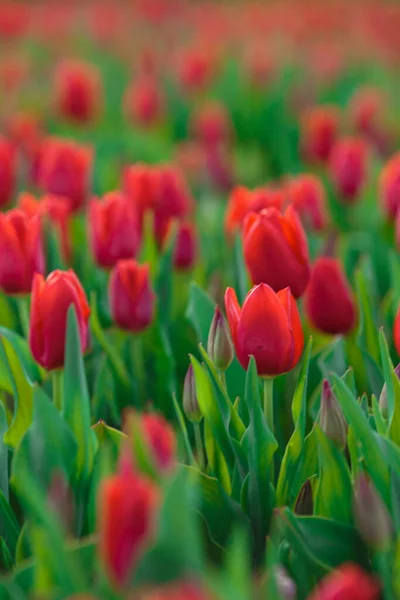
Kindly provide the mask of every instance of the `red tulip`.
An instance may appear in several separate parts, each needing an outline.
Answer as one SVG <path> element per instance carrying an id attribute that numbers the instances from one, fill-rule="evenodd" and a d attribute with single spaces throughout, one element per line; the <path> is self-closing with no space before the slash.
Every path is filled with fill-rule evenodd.
<path id="1" fill-rule="evenodd" d="M 40 274 L 36 273 L 33 280 L 29 338 L 29 344 L 35 360 L 43 367 L 49 371 L 63 366 L 65 346 L 68 309 L 73 304 L 75 308 L 78 322 L 82 353 L 87 348 L 88 340 L 88 323 L 90 312 L 85 293 L 76 275 L 72 270 L 66 271 L 55 270 L 46 279 Z"/>
<path id="2" fill-rule="evenodd" d="M 46 193 L 68 198 L 71 210 L 74 211 L 79 210 L 83 205 L 89 193 L 90 177 L 90 173 L 92 158 L 92 152 L 90 148 L 76 144 L 73 141 L 54 139 L 49 141 L 44 145 L 40 159 L 39 170 L 39 178 L 40 184 Z"/>
<path id="3" fill-rule="evenodd" d="M 296 303 L 288 288 L 275 293 L 272 288 L 262 282 L 250 290 L 246 297 L 242 308 L 240 308 L 235 292 L 232 287 L 227 289 L 225 295 L 225 305 L 233 342 L 239 362 L 246 370 L 251 354 L 255 359 L 259 375 L 264 377 L 275 376 L 286 372 L 294 368 L 300 359 L 303 350 L 304 340 L 301 322 Z"/>
<path id="4" fill-rule="evenodd" d="M 148 265 L 140 265 L 132 259 L 128 260 L 119 260 L 111 272 L 109 283 L 109 300 L 112 317 L 119 328 L 129 331 L 139 332 L 147 328 L 153 319 L 155 298 L 150 282 Z"/>
<path id="5" fill-rule="evenodd" d="M 183 176 L 173 165 L 165 164 L 154 169 L 152 181 L 153 189 L 153 206 L 155 214 L 161 218 L 165 218 L 169 219 L 174 218 L 180 219 L 188 215 L 192 210 L 194 202 Z"/>
<path id="6" fill-rule="evenodd" d="M 20 112 L 12 115 L 7 123 L 7 131 L 10 138 L 17 147 L 21 150 L 23 154 L 28 156 L 32 151 L 40 142 L 42 135 L 42 130 L 41 123 L 37 116 L 34 115 L 27 112 Z"/>
<path id="7" fill-rule="evenodd" d="M 232 191 L 229 197 L 228 204 L 225 216 L 225 229 L 226 233 L 230 238 L 236 231 L 241 228 L 246 217 L 249 213 L 254 212 L 258 213 L 267 208 L 273 207 L 280 211 L 283 206 L 285 198 L 285 194 L 283 190 L 279 188 L 268 187 L 251 190 L 243 186 L 237 186 Z"/>
<path id="8" fill-rule="evenodd" d="M 126 117 L 131 121 L 136 122 L 144 126 L 150 126 L 160 120 L 164 111 L 163 100 L 157 81 L 152 77 L 146 76 L 133 83 L 128 87 L 123 100 Z"/>
<path id="9" fill-rule="evenodd" d="M 194 225 L 190 223 L 182 223 L 179 227 L 175 243 L 174 256 L 173 258 L 174 266 L 177 270 L 188 270 L 193 268 L 196 258 L 196 233 Z"/>
<path id="10" fill-rule="evenodd" d="M 100 485 L 98 496 L 98 516 L 99 552 L 109 577 L 116 587 L 121 588 L 127 584 L 130 574 L 134 569 L 137 561 L 153 536 L 158 499 L 157 490 L 152 482 L 135 473 L 131 472 L 105 478 Z"/>
<path id="11" fill-rule="evenodd" d="M 205 87 L 210 81 L 214 73 L 214 66 L 211 55 L 195 48 L 179 54 L 178 75 L 181 85 L 185 91 L 194 91 Z"/>
<path id="12" fill-rule="evenodd" d="M 400 355 L 400 306 L 397 311 L 394 323 L 394 327 L 393 334 L 395 347 L 398 354 Z"/>
<path id="13" fill-rule="evenodd" d="M 310 282 L 305 295 L 305 307 L 307 315 L 313 327 L 325 333 L 334 335 L 341 334 L 346 335 L 355 327 L 357 315 L 355 301 L 350 287 L 343 270 L 340 262 L 336 259 L 328 257 L 320 257 L 315 262 L 312 270 Z"/>
<path id="14" fill-rule="evenodd" d="M 0 136 L 0 206 L 3 206 L 9 203 L 12 197 L 16 183 L 16 173 L 17 167 L 15 150 L 12 144 L 2 136 Z"/>
<path id="15" fill-rule="evenodd" d="M 132 205 L 134 211 L 138 216 L 141 225 L 145 212 L 153 209 L 154 205 L 154 186 L 153 181 L 154 179 L 152 167 L 145 164 L 138 163 L 130 166 L 125 169 L 123 177 L 123 182 L 124 191 Z"/>
<path id="16" fill-rule="evenodd" d="M 309 600 L 377 600 L 380 598 L 380 592 L 378 582 L 371 576 L 362 571 L 357 565 L 347 564 L 326 576 L 316 590 L 310 595 Z"/>
<path id="17" fill-rule="evenodd" d="M 202 586 L 194 582 L 184 581 L 186 582 L 172 583 L 147 592 L 142 596 L 140 596 L 140 600 L 211 600 L 212 597 L 204 590 Z"/>
<path id="18" fill-rule="evenodd" d="M 297 211 L 307 223 L 308 221 L 314 230 L 319 231 L 324 229 L 327 223 L 326 204 L 326 196 L 325 189 L 320 179 L 316 176 L 312 174 L 304 174 L 292 179 L 287 186 L 287 197 Z"/>
<path id="19" fill-rule="evenodd" d="M 138 248 L 139 242 L 138 226 L 132 209 L 124 195 L 119 192 L 110 192 L 104 196 L 102 201 L 94 200 L 90 201 L 88 223 L 91 248 L 97 264 L 102 267 L 107 268 L 113 267 L 119 260 L 133 258 Z"/>
<path id="20" fill-rule="evenodd" d="M 62 116 L 75 121 L 82 122 L 93 121 L 98 114 L 102 100 L 102 93 L 100 73 L 95 66 L 84 62 L 67 60 L 60 63 L 57 67 L 54 79 L 54 90 L 56 110 Z"/>
<path id="21" fill-rule="evenodd" d="M 386 99 L 379 88 L 369 87 L 362 87 L 357 89 L 351 99 L 349 107 L 350 117 L 355 129 L 358 133 L 367 135 L 374 130 L 379 123 L 379 119 L 386 108 Z"/>
<path id="22" fill-rule="evenodd" d="M 172 467 L 176 460 L 176 438 L 174 430 L 168 422 L 161 416 L 154 413 L 148 413 L 140 414 L 132 411 L 128 416 L 128 429 L 127 433 L 132 435 L 135 439 L 135 428 L 139 431 L 143 438 L 143 440 L 148 447 L 150 454 L 159 470 L 166 471 Z M 140 465 L 134 465 L 140 468 Z"/>
<path id="23" fill-rule="evenodd" d="M 303 228 L 295 210 L 290 205 L 283 216 L 274 208 L 264 210 L 259 214 L 251 213 L 246 219 L 243 229 L 243 244 L 245 261 L 253 283 L 257 284 L 263 282 L 268 284 L 276 291 L 289 287 L 296 298 L 300 297 L 304 292 L 309 280 L 310 272 L 307 239 Z"/>
<path id="24" fill-rule="evenodd" d="M 368 158 L 367 145 L 362 138 L 351 138 L 350 137 L 340 139 L 333 148 L 330 158 L 330 169 L 331 177 L 338 192 L 341 198 L 348 203 L 353 203 L 359 195 L 361 189 L 365 182 L 367 175 L 367 160 Z"/>
<path id="25" fill-rule="evenodd" d="M 218 190 L 225 192 L 229 191 L 232 187 L 234 179 L 234 167 L 232 154 L 229 148 L 225 145 L 209 145 L 204 147 L 204 155 L 206 166 L 207 174 L 211 184 Z"/>
<path id="26" fill-rule="evenodd" d="M 398 152 L 388 161 L 381 171 L 380 180 L 380 197 L 383 209 L 384 212 L 388 219 L 394 219 L 399 210 L 400 202 L 400 152 Z"/>
<path id="27" fill-rule="evenodd" d="M 5 213 L 0 213 L 0 286 L 6 294 L 30 294 L 32 283 L 35 272 L 44 273 L 45 263 L 42 241 L 40 220 L 38 216 L 29 217 L 18 208 Z"/>
<path id="28" fill-rule="evenodd" d="M 307 159 L 312 162 L 326 162 L 329 157 L 338 133 L 339 123 L 339 117 L 337 108 L 333 106 L 317 106 L 307 113 L 304 117 L 302 125 L 302 145 L 303 151 Z"/>
<path id="29" fill-rule="evenodd" d="M 210 100 L 206 105 L 202 106 L 193 116 L 191 126 L 195 137 L 202 143 L 209 146 L 217 145 L 221 143 L 228 142 L 232 134 L 232 125 L 230 117 L 224 105 Z"/>

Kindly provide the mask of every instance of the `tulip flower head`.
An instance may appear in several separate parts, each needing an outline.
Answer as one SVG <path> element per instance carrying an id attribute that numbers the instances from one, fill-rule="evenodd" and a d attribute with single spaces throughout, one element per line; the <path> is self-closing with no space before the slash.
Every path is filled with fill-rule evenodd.
<path id="1" fill-rule="evenodd" d="M 305 114 L 303 119 L 302 126 L 301 140 L 304 156 L 311 162 L 320 162 L 325 163 L 329 158 L 334 144 L 338 134 L 339 124 L 339 114 L 336 106 L 319 106 L 314 108 Z"/>
<path id="2" fill-rule="evenodd" d="M 276 293 L 269 285 L 262 283 L 253 287 L 247 295 L 241 309 L 234 288 L 227 288 L 225 295 L 225 306 L 233 342 L 239 362 L 246 370 L 251 356 L 255 357 L 259 377 L 272 377 L 289 371 L 295 367 L 301 356 L 304 344 L 304 337 L 300 318 L 296 303 L 288 287 Z"/>
<path id="3" fill-rule="evenodd" d="M 90 310 L 85 293 L 76 275 L 72 270 L 65 271 L 55 270 L 45 280 L 42 274 L 36 273 L 33 280 L 31 306 L 29 341 L 31 351 L 35 359 L 44 369 L 51 370 L 64 366 L 67 320 L 69 307 L 73 304 L 75 308 L 79 330 L 82 353 L 86 350 L 88 343 L 88 325 Z"/>
<path id="4" fill-rule="evenodd" d="M 144 127 L 148 127 L 158 122 L 162 116 L 164 111 L 164 101 L 161 94 L 160 87 L 154 77 L 146 76 L 142 76 L 140 79 L 132 83 L 127 89 L 124 96 L 123 103 L 124 112 L 128 120 L 134 122 L 138 123 Z"/>
<path id="5" fill-rule="evenodd" d="M 187 419 L 193 422 L 199 422 L 202 418 L 202 414 L 198 402 L 197 394 L 196 390 L 194 372 L 192 364 L 190 364 L 186 374 L 184 382 L 183 395 L 183 408 Z"/>
<path id="6" fill-rule="evenodd" d="M 192 118 L 192 122 L 191 126 L 193 131 L 194 136 L 198 141 L 207 146 L 214 146 L 223 143 L 227 143 L 231 137 L 232 133 L 232 125 L 230 117 L 224 105 L 219 103 L 210 101 L 195 112 Z"/>
<path id="7" fill-rule="evenodd" d="M 304 292 L 308 283 L 310 275 L 310 269 L 307 239 L 299 217 L 293 207 L 289 206 L 284 215 L 280 214 L 278 210 L 273 208 L 262 210 L 260 214 L 251 213 L 246 218 L 243 228 L 243 246 L 245 262 L 250 274 L 253 284 L 266 283 L 276 291 L 289 287 L 295 298 L 299 298 Z"/>
<path id="8" fill-rule="evenodd" d="M 225 216 L 225 230 L 228 237 L 232 237 L 236 230 L 240 230 L 247 215 L 252 212 L 258 213 L 267 208 L 273 207 L 281 212 L 285 198 L 285 192 L 279 188 L 269 187 L 259 188 L 251 190 L 243 186 L 237 186 L 232 191 L 229 197 L 228 204 Z"/>
<path id="9" fill-rule="evenodd" d="M 387 548 L 393 538 L 394 529 L 391 517 L 387 508 L 383 500 L 374 485 L 364 473 L 359 473 L 356 478 L 354 485 L 353 510 L 355 523 L 361 537 L 370 548 L 377 550 Z"/>
<path id="10" fill-rule="evenodd" d="M 289 183 L 286 189 L 288 199 L 302 218 L 303 222 L 309 223 L 316 232 L 324 229 L 327 223 L 326 200 L 326 194 L 325 189 L 320 179 L 316 176 L 312 174 L 304 174 L 292 179 Z"/>
<path id="11" fill-rule="evenodd" d="M 356 324 L 357 315 L 354 297 L 340 262 L 336 259 L 328 257 L 320 257 L 315 262 L 312 270 L 310 282 L 305 295 L 305 308 L 307 316 L 312 326 L 324 333 L 334 335 L 346 335 L 352 331 Z"/>
<path id="12" fill-rule="evenodd" d="M 176 239 L 173 259 L 174 267 L 180 271 L 184 271 L 192 269 L 196 260 L 197 247 L 196 233 L 194 225 L 190 223 L 181 223 L 178 229 Z"/>
<path id="13" fill-rule="evenodd" d="M 400 152 L 398 152 L 388 161 L 381 171 L 379 183 L 380 193 L 380 199 L 383 211 L 385 215 L 389 220 L 393 220 L 399 211 L 400 203 Z"/>
<path id="14" fill-rule="evenodd" d="M 400 305 L 397 311 L 394 323 L 393 334 L 394 342 L 397 353 L 400 355 Z"/>
<path id="15" fill-rule="evenodd" d="M 123 189 L 135 213 L 138 217 L 140 225 L 142 226 L 144 214 L 148 211 L 153 210 L 154 206 L 154 179 L 152 167 L 145 164 L 138 163 L 125 168 L 123 179 Z"/>
<path id="16" fill-rule="evenodd" d="M 94 65 L 80 61 L 65 60 L 58 65 L 54 77 L 54 91 L 56 111 L 62 116 L 77 122 L 85 123 L 94 120 L 99 113 L 102 102 L 102 90 L 100 73 Z"/>
<path id="17" fill-rule="evenodd" d="M 339 139 L 334 146 L 330 158 L 330 167 L 331 177 L 338 193 L 343 202 L 352 203 L 356 201 L 366 180 L 367 174 L 367 169 L 368 149 L 365 140 L 361 138 L 348 138 Z"/>
<path id="18" fill-rule="evenodd" d="M 229 329 L 224 316 L 221 311 L 218 304 L 215 309 L 213 320 L 210 327 L 207 346 L 207 351 L 210 358 L 215 367 L 221 371 L 225 371 L 229 366 L 233 360 L 234 354 L 233 346 Z"/>
<path id="19" fill-rule="evenodd" d="M 339 570 L 334 571 L 325 577 L 319 586 L 311 595 L 309 600 L 379 600 L 380 596 L 380 591 L 378 583 L 372 576 L 362 571 L 359 566 L 355 565 L 349 563 L 341 566 Z"/>

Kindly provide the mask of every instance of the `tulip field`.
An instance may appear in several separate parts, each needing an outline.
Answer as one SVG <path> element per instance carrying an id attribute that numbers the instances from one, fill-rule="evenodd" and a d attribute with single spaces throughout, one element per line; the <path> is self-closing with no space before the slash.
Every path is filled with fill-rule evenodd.
<path id="1" fill-rule="evenodd" d="M 0 600 L 400 600 L 400 122 L 399 117 L 400 3 L 387 0 L 108 0 L 15 2 L 0 2 Z"/>

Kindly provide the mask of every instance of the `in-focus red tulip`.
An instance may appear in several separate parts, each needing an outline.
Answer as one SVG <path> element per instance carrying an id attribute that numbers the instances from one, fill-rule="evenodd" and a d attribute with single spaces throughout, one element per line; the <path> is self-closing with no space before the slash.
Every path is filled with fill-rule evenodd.
<path id="1" fill-rule="evenodd" d="M 329 166 L 332 179 L 340 198 L 347 203 L 352 203 L 356 201 L 365 182 L 367 175 L 368 147 L 364 139 L 347 137 L 338 140 L 335 144 L 331 153 Z"/>
<path id="2" fill-rule="evenodd" d="M 100 556 L 110 579 L 117 588 L 124 588 L 138 560 L 153 536 L 158 503 L 158 494 L 157 490 L 152 482 L 133 472 L 120 474 L 103 479 L 98 494 L 98 517 L 99 549 Z"/>
<path id="3" fill-rule="evenodd" d="M 301 216 L 304 222 L 309 223 L 316 232 L 324 229 L 327 223 L 326 200 L 326 194 L 325 189 L 320 179 L 316 176 L 312 174 L 304 174 L 296 177 L 291 180 L 286 188 L 288 200 L 294 207 Z"/>
<path id="4" fill-rule="evenodd" d="M 399 211 L 400 203 L 400 152 L 397 152 L 385 165 L 381 171 L 379 183 L 380 191 L 380 199 L 383 211 L 387 218 L 391 220 L 394 219 Z"/>
<path id="5" fill-rule="evenodd" d="M 338 134 L 339 124 L 339 115 L 336 106 L 317 106 L 305 114 L 302 124 L 301 141 L 303 151 L 306 159 L 312 162 L 326 162 L 329 158 L 332 149 Z"/>
<path id="6" fill-rule="evenodd" d="M 134 259 L 128 260 L 120 260 L 111 271 L 109 282 L 109 301 L 112 318 L 119 328 L 127 331 L 138 332 L 142 331 L 148 327 L 153 320 L 154 312 L 155 296 L 151 286 L 148 265 L 139 265 Z"/>
<path id="7" fill-rule="evenodd" d="M 232 191 L 229 197 L 225 218 L 225 230 L 228 237 L 232 237 L 236 230 L 240 230 L 247 215 L 252 212 L 258 213 L 267 208 L 273 207 L 281 212 L 285 198 L 285 194 L 283 190 L 279 188 L 269 187 L 262 187 L 252 190 L 242 186 L 237 186 Z"/>
<path id="8" fill-rule="evenodd" d="M 300 318 L 296 303 L 288 287 L 276 293 L 266 283 L 262 283 L 252 288 L 246 297 L 242 308 L 240 308 L 235 291 L 231 288 L 227 289 L 225 295 L 225 304 L 227 316 L 237 357 L 243 368 L 247 369 L 250 357 L 254 356 L 257 366 L 258 374 L 263 377 L 275 376 L 289 371 L 295 367 L 301 356 L 304 345 L 304 337 Z"/>
<path id="9" fill-rule="evenodd" d="M 101 268 L 112 268 L 118 260 L 134 258 L 139 244 L 139 238 L 138 225 L 131 206 L 123 194 L 116 191 L 105 195 L 102 200 L 91 200 L 89 205 L 88 226 L 91 249 L 96 262 Z"/>
<path id="10" fill-rule="evenodd" d="M 208 146 L 212 146 L 228 142 L 232 135 L 232 123 L 226 107 L 222 104 L 214 101 L 210 101 L 201 107 L 193 114 L 192 118 L 191 127 L 195 138 L 200 142 Z"/>
<path id="11" fill-rule="evenodd" d="M 146 76 L 142 76 L 140 79 L 134 82 L 127 88 L 123 101 L 124 112 L 128 120 L 147 127 L 159 122 L 164 112 L 164 102 L 159 85 L 154 77 Z"/>
<path id="12" fill-rule="evenodd" d="M 9 203 L 12 197 L 16 183 L 16 172 L 17 168 L 15 148 L 8 140 L 1 136 L 0 137 L 0 206 L 3 206 Z"/>
<path id="13" fill-rule="evenodd" d="M 69 199 L 71 211 L 76 211 L 82 208 L 89 194 L 92 157 L 92 152 L 91 148 L 77 144 L 69 140 L 53 139 L 47 142 L 42 149 L 39 167 L 39 178 L 40 184 L 44 191 L 49 194 L 65 197 Z"/>
<path id="14" fill-rule="evenodd" d="M 315 262 L 312 269 L 311 278 L 305 296 L 305 308 L 307 316 L 313 327 L 325 333 L 335 335 L 341 334 L 345 335 L 351 332 L 355 326 L 357 317 L 356 306 L 352 291 L 346 277 L 341 264 L 337 259 L 329 257 L 320 257 Z"/>
<path id="15" fill-rule="evenodd" d="M 55 270 L 45 280 L 42 274 L 36 273 L 33 280 L 31 306 L 29 341 L 31 351 L 36 361 L 48 371 L 64 366 L 67 318 L 69 307 L 73 304 L 76 312 L 79 329 L 82 353 L 86 350 L 88 343 L 88 325 L 90 310 L 85 293 L 78 278 L 72 270 L 65 271 Z"/>
<path id="16" fill-rule="evenodd" d="M 0 213 L 0 287 L 7 294 L 30 294 L 32 283 L 35 272 L 44 273 L 45 263 L 42 240 L 40 220 L 38 216 L 29 217 L 22 211 L 17 208 L 6 213 Z"/>
<path id="17" fill-rule="evenodd" d="M 326 576 L 316 590 L 310 595 L 309 600 L 377 600 L 380 598 L 380 588 L 378 582 L 370 575 L 361 570 L 359 566 L 350 563 L 344 565 L 339 569 Z"/>
<path id="18" fill-rule="evenodd" d="M 94 65 L 82 61 L 70 60 L 64 60 L 57 67 L 54 78 L 54 94 L 56 111 L 63 117 L 79 122 L 85 123 L 93 120 L 98 116 L 102 102 L 102 90 L 100 73 Z"/>
<path id="19" fill-rule="evenodd" d="M 197 249 L 197 237 L 195 227 L 192 223 L 181 223 L 178 229 L 175 244 L 173 262 L 175 269 L 183 271 L 192 269 L 196 261 Z"/>
<path id="20" fill-rule="evenodd" d="M 243 247 L 245 261 L 253 283 L 266 283 L 276 291 L 289 287 L 293 295 L 298 298 L 303 294 L 308 283 L 310 275 L 310 268 L 307 239 L 299 218 L 293 207 L 289 206 L 284 215 L 274 208 L 262 210 L 260 214 L 251 213 L 246 218 L 243 228 Z"/>

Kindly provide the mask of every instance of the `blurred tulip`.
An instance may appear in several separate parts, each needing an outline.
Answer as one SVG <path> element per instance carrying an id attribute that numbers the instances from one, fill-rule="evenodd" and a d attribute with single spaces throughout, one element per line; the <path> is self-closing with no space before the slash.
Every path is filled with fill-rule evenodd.
<path id="1" fill-rule="evenodd" d="M 199 405 L 196 391 L 194 373 L 192 364 L 190 364 L 184 380 L 183 399 L 183 408 L 187 419 L 193 422 L 199 422 L 202 418 L 202 414 Z"/>
<path id="2" fill-rule="evenodd" d="M 123 101 L 124 112 L 128 120 L 141 125 L 147 127 L 159 122 L 164 112 L 164 102 L 161 94 L 160 87 L 154 77 L 144 76 L 133 82 L 126 90 Z"/>
<path id="3" fill-rule="evenodd" d="M 321 257 L 316 260 L 312 269 L 310 282 L 305 295 L 305 310 L 308 318 L 313 327 L 327 334 L 336 335 L 346 335 L 352 331 L 356 324 L 357 313 L 353 294 L 341 265 L 337 259 L 326 257 Z"/>
<path id="4" fill-rule="evenodd" d="M 308 283 L 310 275 L 310 269 L 307 238 L 298 216 L 294 208 L 290 206 L 282 216 L 277 209 L 273 208 L 262 210 L 260 214 L 251 213 L 246 218 L 243 228 L 243 244 L 244 258 L 253 284 L 266 283 L 273 288 L 276 292 L 290 286 L 292 294 L 297 298 L 303 294 Z"/>
<path id="5" fill-rule="evenodd" d="M 399 306 L 396 313 L 393 330 L 393 334 L 394 344 L 398 355 L 400 355 L 400 306 Z"/>
<path id="6" fill-rule="evenodd" d="M 155 413 L 138 413 L 135 411 L 131 410 L 126 413 L 124 430 L 135 444 L 139 435 L 140 441 L 146 445 L 149 453 L 154 461 L 156 467 L 161 471 L 167 471 L 176 463 L 176 438 L 174 430 L 165 418 Z M 140 470 L 140 456 L 133 456 L 133 466 L 135 470 Z"/>
<path id="7" fill-rule="evenodd" d="M 178 71 L 177 73 L 179 81 L 183 89 L 188 92 L 196 91 L 207 86 L 210 82 L 214 74 L 214 66 L 211 55 L 202 50 L 194 48 L 186 51 L 181 51 L 177 66 Z"/>
<path id="8" fill-rule="evenodd" d="M 111 272 L 109 282 L 109 299 L 111 314 L 114 321 L 119 328 L 126 331 L 139 332 L 147 328 L 153 320 L 154 314 L 155 295 L 151 287 L 148 265 L 140 265 L 133 259 L 119 260 Z"/>
<path id="9" fill-rule="evenodd" d="M 333 392 L 328 380 L 324 380 L 321 396 L 321 400 L 319 418 L 319 424 L 322 430 L 328 438 L 332 440 L 340 449 L 345 450 L 347 443 L 347 433 L 348 427 L 340 405 L 336 397 Z"/>
<path id="10" fill-rule="evenodd" d="M 139 594 L 137 600 L 212 600 L 213 596 L 211 596 L 203 589 L 201 585 L 189 581 L 186 582 L 171 583 L 155 589 Z M 136 596 L 134 596 L 128 600 L 136 600 Z"/>
<path id="11" fill-rule="evenodd" d="M 195 226 L 191 223 L 183 223 L 179 225 L 176 238 L 173 260 L 174 267 L 178 270 L 183 271 L 192 269 L 196 261 L 197 249 L 196 231 Z"/>
<path id="12" fill-rule="evenodd" d="M 186 182 L 182 174 L 171 164 L 164 164 L 153 170 L 152 180 L 154 205 L 153 206 L 155 214 L 161 219 L 168 219 L 175 218 L 180 219 L 190 214 L 194 206 L 194 202 Z"/>
<path id="13" fill-rule="evenodd" d="M 191 126 L 194 136 L 198 141 L 207 146 L 213 146 L 229 142 L 232 135 L 232 124 L 231 119 L 226 108 L 223 104 L 214 101 L 211 101 L 199 107 L 192 116 Z"/>
<path id="14" fill-rule="evenodd" d="M 62 524 L 65 531 L 69 534 L 73 534 L 74 518 L 74 499 L 72 491 L 64 474 L 62 471 L 55 471 L 52 477 L 47 493 L 47 498 L 48 502 Z"/>
<path id="15" fill-rule="evenodd" d="M 394 530 L 392 520 L 386 505 L 373 484 L 364 473 L 359 473 L 356 477 L 354 485 L 353 511 L 355 523 L 359 533 L 364 542 L 371 548 L 375 550 L 382 550 L 388 547 L 393 537 Z"/>
<path id="16" fill-rule="evenodd" d="M 35 359 L 44 369 L 51 370 L 64 366 L 64 358 L 68 310 L 72 303 L 75 308 L 79 329 L 82 353 L 86 350 L 88 343 L 88 325 L 90 310 L 85 293 L 76 275 L 72 270 L 65 271 L 55 270 L 45 279 L 41 274 L 36 273 L 33 280 L 31 306 L 29 338 L 30 349 Z"/>
<path id="17" fill-rule="evenodd" d="M 234 166 L 232 154 L 227 146 L 223 145 L 209 145 L 204 147 L 204 151 L 205 161 L 208 178 L 212 186 L 221 191 L 226 192 L 230 190 L 234 181 Z"/>
<path id="18" fill-rule="evenodd" d="M 122 193 L 116 191 L 107 193 L 101 201 L 92 199 L 89 205 L 88 226 L 91 249 L 97 265 L 104 268 L 111 268 L 120 260 L 134 258 L 139 244 L 138 226 L 133 211 L 126 198 Z"/>
<path id="19" fill-rule="evenodd" d="M 326 209 L 326 194 L 325 189 L 320 179 L 316 176 L 312 174 L 304 174 L 293 178 L 289 183 L 286 189 L 288 199 L 302 218 L 304 222 L 309 223 L 315 231 L 323 230 L 326 226 L 328 219 Z"/>
<path id="20" fill-rule="evenodd" d="M 58 65 L 54 76 L 54 98 L 56 110 L 60 116 L 79 122 L 84 123 L 94 120 L 98 116 L 102 102 L 102 91 L 100 71 L 93 65 L 82 61 L 70 60 L 65 60 Z"/>
<path id="21" fill-rule="evenodd" d="M 234 351 L 230 332 L 224 316 L 221 311 L 218 305 L 217 305 L 214 312 L 214 316 L 209 331 L 207 346 L 207 352 L 213 364 L 218 370 L 225 371 L 230 365 L 234 357 Z"/>
<path id="22" fill-rule="evenodd" d="M 252 212 L 258 213 L 267 208 L 273 207 L 281 212 L 285 198 L 285 192 L 279 188 L 268 187 L 251 190 L 243 186 L 237 186 L 232 191 L 229 197 L 225 218 L 225 230 L 229 238 L 232 237 L 236 230 L 241 229 L 247 215 Z"/>
<path id="23" fill-rule="evenodd" d="M 367 168 L 368 150 L 366 142 L 361 138 L 352 138 L 348 137 L 339 139 L 334 146 L 330 158 L 330 174 L 336 189 L 341 199 L 348 203 L 352 203 L 356 201 L 365 182 L 367 177 Z"/>
<path id="24" fill-rule="evenodd" d="M 398 152 L 386 163 L 381 172 L 379 181 L 380 191 L 380 198 L 384 214 L 388 219 L 393 220 L 396 216 L 399 210 L 400 202 L 400 152 Z"/>
<path id="25" fill-rule="evenodd" d="M 69 199 L 71 211 L 76 211 L 82 208 L 89 194 L 90 178 L 90 172 L 92 160 L 92 151 L 89 147 L 82 146 L 67 140 L 53 139 L 44 145 L 42 157 L 40 158 L 39 173 L 39 178 L 40 184 L 44 191 L 50 194 L 65 197 Z"/>
<path id="26" fill-rule="evenodd" d="M 300 359 L 303 350 L 304 340 L 301 322 L 296 303 L 288 288 L 275 293 L 272 288 L 262 282 L 250 290 L 246 297 L 242 308 L 240 308 L 235 292 L 232 287 L 227 289 L 225 295 L 225 305 L 233 342 L 239 362 L 246 370 L 251 354 L 255 359 L 259 376 L 268 377 L 282 374 L 294 368 Z"/>
<path id="27" fill-rule="evenodd" d="M 42 136 L 42 124 L 37 116 L 28 112 L 16 112 L 8 120 L 6 126 L 7 133 L 12 141 L 22 153 L 28 156 L 33 149 L 39 144 Z"/>
<path id="28" fill-rule="evenodd" d="M 0 137 L 0 206 L 4 206 L 10 202 L 16 185 L 17 169 L 16 155 L 14 146 L 8 140 L 1 136 Z"/>
<path id="29" fill-rule="evenodd" d="M 296 584 L 293 579 L 292 580 L 287 571 L 283 567 L 278 565 L 275 569 L 274 573 L 276 580 L 276 584 L 279 591 L 280 599 L 283 600 L 296 600 L 297 596 Z"/>
<path id="30" fill-rule="evenodd" d="M 349 109 L 350 120 L 354 128 L 357 133 L 364 136 L 383 154 L 386 152 L 390 144 L 390 139 L 389 132 L 385 130 L 383 119 L 387 111 L 387 100 L 381 89 L 370 86 L 364 86 L 357 89 L 350 102 Z"/>
<path id="31" fill-rule="evenodd" d="M 0 213 L 0 288 L 7 294 L 29 294 L 31 291 L 33 278 L 35 273 L 44 273 L 45 263 L 40 220 L 38 216 L 29 217 L 18 208 L 5 213 Z"/>
<path id="32" fill-rule="evenodd" d="M 358 565 L 349 563 L 341 566 L 340 569 L 334 571 L 326 576 L 317 588 L 311 595 L 308 600 L 379 600 L 380 596 L 380 590 L 378 582 L 370 575 L 362 571 Z"/>
<path id="33" fill-rule="evenodd" d="M 102 480 L 98 493 L 98 514 L 97 525 L 99 537 L 99 553 L 108 575 L 113 584 L 119 588 L 125 587 L 138 559 L 153 536 L 158 502 L 158 494 L 154 484 L 138 474 L 132 472 L 107 477 Z"/>
<path id="34" fill-rule="evenodd" d="M 153 169 L 149 165 L 138 163 L 125 168 L 123 176 L 123 186 L 124 192 L 131 203 L 135 213 L 137 214 L 140 224 L 142 224 L 145 212 L 153 209 L 154 205 L 154 184 Z"/>
<path id="35" fill-rule="evenodd" d="M 329 158 L 334 144 L 338 134 L 339 124 L 339 116 L 338 109 L 334 106 L 319 106 L 315 107 L 306 113 L 303 118 L 301 136 L 302 149 L 307 160 L 311 162 L 326 162 Z"/>

